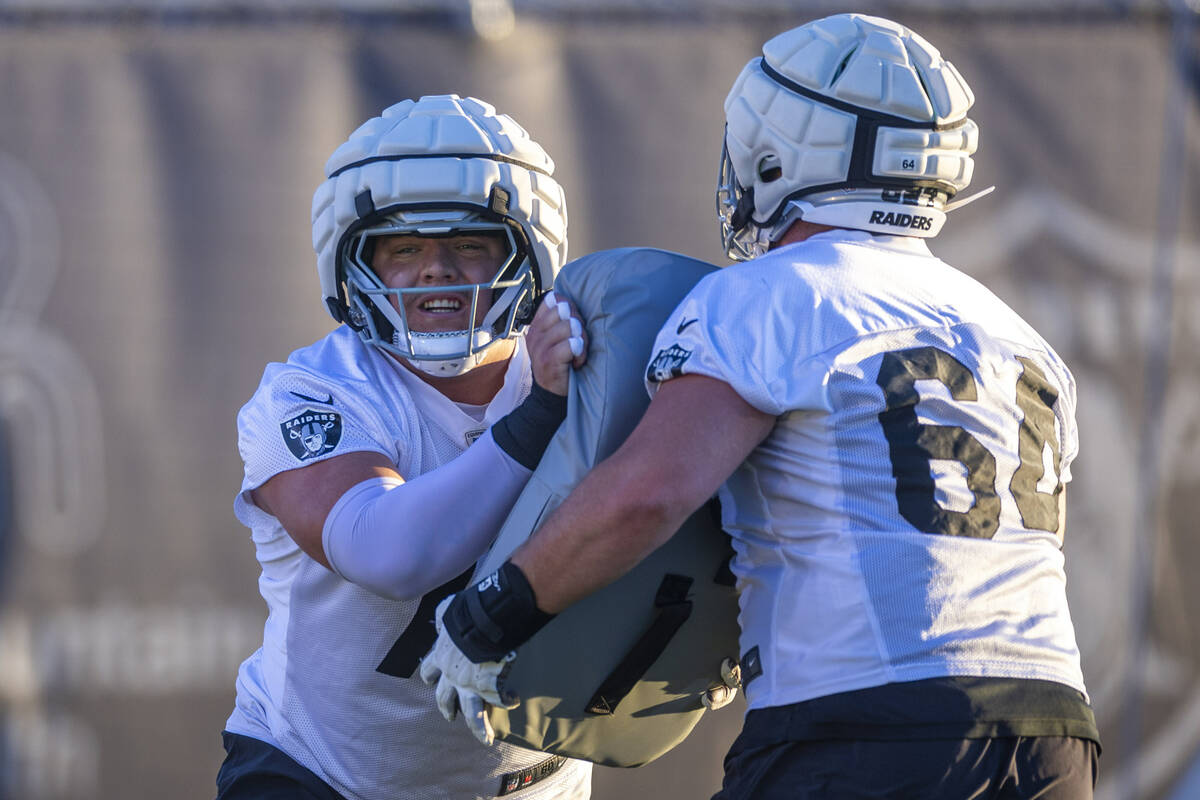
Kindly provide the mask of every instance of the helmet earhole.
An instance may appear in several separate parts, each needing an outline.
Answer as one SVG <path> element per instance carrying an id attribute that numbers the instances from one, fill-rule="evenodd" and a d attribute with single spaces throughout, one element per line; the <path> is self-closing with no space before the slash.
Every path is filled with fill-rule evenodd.
<path id="1" fill-rule="evenodd" d="M 767 154 L 758 161 L 757 172 L 760 180 L 765 183 L 770 183 L 782 177 L 782 168 L 779 158 L 774 154 Z"/>

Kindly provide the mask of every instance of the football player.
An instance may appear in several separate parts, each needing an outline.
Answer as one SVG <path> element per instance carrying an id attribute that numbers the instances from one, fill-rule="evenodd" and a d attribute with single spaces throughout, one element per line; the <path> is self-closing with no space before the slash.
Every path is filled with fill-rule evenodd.
<path id="1" fill-rule="evenodd" d="M 503 668 L 518 646 L 567 605 L 624 573 L 674 532 L 681 520 L 719 489 L 725 527 L 733 539 L 741 612 L 741 673 L 749 707 L 744 726 L 726 760 L 721 800 L 892 797 L 1083 798 L 1092 796 L 1100 744 L 1064 590 L 1064 491 L 1077 450 L 1075 383 L 1065 363 L 1033 328 L 986 288 L 931 254 L 928 245 L 970 181 L 978 127 L 967 115 L 974 98 L 964 78 L 925 40 L 904 26 L 880 18 L 841 13 L 771 38 L 738 77 L 724 104 L 727 123 L 717 199 L 724 246 L 737 265 L 703 277 L 661 330 L 645 379 L 654 399 L 624 446 L 597 467 L 497 573 L 439 605 L 439 639 L 422 666 L 422 678 L 439 683 L 439 696 L 512 705 Z"/>
<path id="2" fill-rule="evenodd" d="M 480 100 L 449 95 L 402 101 L 364 124 L 330 157 L 312 205 L 313 239 L 324 302 L 340 327 L 266 370 L 259 388 L 238 416 L 239 446 L 246 470 L 234 512 L 250 529 L 262 571 L 259 586 L 269 610 L 262 647 L 239 667 L 235 708 L 223 733 L 227 755 L 217 780 L 221 800 L 307 797 L 370 800 L 469 798 L 588 798 L 591 765 L 510 746 L 485 748 L 462 726 L 446 726 L 436 710 L 433 691 L 415 677 L 416 665 L 433 640 L 432 613 L 439 599 L 467 583 L 474 562 L 485 551 L 565 412 L 569 369 L 584 364 L 584 332 L 567 303 L 547 292 L 566 256 L 566 207 L 548 155 L 517 123 Z"/>

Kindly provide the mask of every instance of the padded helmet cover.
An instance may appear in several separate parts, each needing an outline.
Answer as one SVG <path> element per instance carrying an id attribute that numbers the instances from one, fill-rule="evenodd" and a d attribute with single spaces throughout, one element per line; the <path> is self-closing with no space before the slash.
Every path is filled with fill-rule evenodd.
<path id="1" fill-rule="evenodd" d="M 763 56 L 750 61 L 736 80 L 725 102 L 727 127 L 718 208 L 727 250 L 738 237 L 746 245 L 730 256 L 745 259 L 759 253 L 796 218 L 871 231 L 922 236 L 935 236 L 944 221 L 943 204 L 970 183 L 978 131 L 967 115 L 975 97 L 954 66 L 920 35 L 890 20 L 858 14 L 840 14 L 811 22 L 770 39 L 762 48 Z"/>
<path id="2" fill-rule="evenodd" d="M 325 167 L 327 178 L 315 192 L 312 205 L 312 234 L 322 292 L 331 315 L 354 326 L 365 340 L 401 355 L 410 355 L 405 337 L 393 335 L 399 324 L 390 315 L 380 281 L 355 257 L 355 234 L 399 232 L 447 234 L 467 226 L 476 230 L 489 224 L 507 234 L 514 250 L 489 288 L 504 279 L 494 304 L 505 306 L 488 317 L 495 330 L 463 333 L 468 351 L 519 332 L 521 319 L 513 320 L 515 309 L 548 289 L 567 256 L 567 215 L 563 190 L 553 178 L 554 162 L 518 123 L 481 100 L 451 94 L 401 101 L 360 126 L 330 157 Z"/>

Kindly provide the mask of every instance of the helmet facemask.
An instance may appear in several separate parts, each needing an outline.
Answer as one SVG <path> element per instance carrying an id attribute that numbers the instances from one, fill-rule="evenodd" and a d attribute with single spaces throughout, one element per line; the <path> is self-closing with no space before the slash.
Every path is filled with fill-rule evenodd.
<path id="1" fill-rule="evenodd" d="M 797 212 L 783 214 L 785 218 L 773 225 L 760 225 L 754 218 L 754 187 L 744 188 L 738 179 L 724 136 L 716 196 L 717 214 L 721 228 L 722 245 L 728 257 L 736 261 L 747 261 L 766 253 L 772 243 L 778 236 L 780 227 L 785 228 L 800 216 Z M 760 165 L 760 180 L 777 179 L 781 175 L 777 157 L 767 157 Z"/>
<path id="2" fill-rule="evenodd" d="M 331 317 L 352 327 L 364 341 L 432 376 L 453 377 L 493 359 L 508 347 L 495 344 L 519 335 L 532 317 L 535 299 L 550 288 L 567 255 L 565 194 L 553 177 L 554 165 L 547 153 L 511 118 L 478 99 L 450 94 L 400 101 L 360 126 L 331 156 L 325 167 L 326 180 L 315 190 L 312 207 L 313 241 L 323 298 Z M 466 280 L 483 282 L 453 286 L 388 288 L 371 266 L 372 243 L 389 234 L 440 237 L 483 232 L 499 234 L 505 243 L 505 257 L 497 259 L 494 272 L 472 269 Z M 454 311 L 467 327 L 457 331 L 421 331 L 433 317 L 413 318 L 413 297 L 432 292 L 447 293 L 462 304 L 443 308 Z"/>
<path id="3" fill-rule="evenodd" d="M 499 342 L 519 335 L 528 323 L 539 287 L 518 228 L 479 210 L 453 209 L 395 210 L 347 235 L 340 263 L 350 325 L 358 330 L 363 339 L 401 358 L 423 372 L 438 377 L 451 377 L 462 374 L 484 362 L 487 350 Z M 483 283 L 388 288 L 370 265 L 377 237 L 409 235 L 437 238 L 472 234 L 494 233 L 501 235 L 506 251 L 491 278 Z M 415 331 L 409 323 L 405 300 L 425 294 L 465 294 L 469 305 L 467 329 L 449 331 Z"/>

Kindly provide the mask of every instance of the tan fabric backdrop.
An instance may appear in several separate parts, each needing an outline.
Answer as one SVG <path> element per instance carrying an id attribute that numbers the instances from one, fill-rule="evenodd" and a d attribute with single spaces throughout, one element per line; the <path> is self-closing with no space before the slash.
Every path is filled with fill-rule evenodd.
<path id="1" fill-rule="evenodd" d="M 743 14 L 718 3 L 703 14 L 621 12 L 521 13 L 509 38 L 487 43 L 446 15 L 122 14 L 118 3 L 93 16 L 20 13 L 0 7 L 0 799 L 210 798 L 237 663 L 258 645 L 264 615 L 251 543 L 230 509 L 240 478 L 233 419 L 266 365 L 325 333 L 332 324 L 321 307 L 310 242 L 309 205 L 325 159 L 360 121 L 403 97 L 451 91 L 483 97 L 517 118 L 552 153 L 568 196 L 572 253 L 642 243 L 719 261 L 713 203 L 724 94 L 741 67 L 769 35 L 819 14 L 804 11 Z M 1197 518 L 1200 514 L 1200 252 L 1197 115 L 1200 80 L 1196 12 L 1181 2 L 1173 14 L 1151 3 L 1080 3 L 1072 11 L 999 13 L 968 3 L 952 14 L 931 2 L 882 5 L 937 44 L 974 86 L 982 135 L 975 184 L 998 186 L 994 195 L 954 214 L 933 249 L 987 283 L 1038 326 L 1077 371 L 1082 444 L 1069 499 L 1069 594 L 1105 743 L 1101 798 L 1200 797 L 1200 664 Z M 740 706 L 707 720 L 683 747 L 639 771 L 597 770 L 596 799 L 707 797 L 718 787 L 722 755 L 740 724 Z"/>

